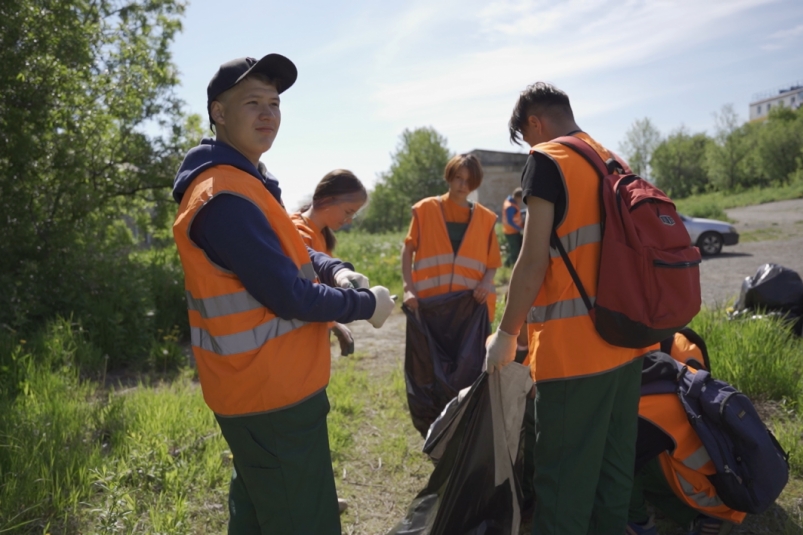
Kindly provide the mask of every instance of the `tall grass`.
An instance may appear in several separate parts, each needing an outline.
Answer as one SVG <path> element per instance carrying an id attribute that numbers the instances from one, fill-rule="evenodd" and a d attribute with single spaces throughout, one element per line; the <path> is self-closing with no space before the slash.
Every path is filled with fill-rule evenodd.
<path id="1" fill-rule="evenodd" d="M 691 322 L 691 327 L 703 337 L 709 349 L 712 371 L 715 376 L 730 383 L 749 396 L 758 400 L 786 400 L 794 403 L 803 402 L 803 343 L 794 336 L 782 320 L 772 317 L 756 320 L 728 320 L 723 311 L 705 309 Z"/>
<path id="2" fill-rule="evenodd" d="M 17 341 L 8 358 L 17 371 L 13 374 L 3 365 L 0 429 L 0 532 L 37 533 L 130 533 L 136 531 L 164 533 L 198 533 L 198 517 L 209 516 L 204 500 L 212 496 L 216 505 L 225 503 L 225 489 L 230 470 L 221 454 L 227 448 L 191 374 L 185 374 L 170 385 L 151 388 L 136 387 L 122 394 L 106 393 L 93 382 L 81 379 L 76 362 L 97 351 L 79 326 L 63 319 L 51 322 L 37 341 Z M 219 513 L 217 524 L 210 532 L 221 532 Z"/>

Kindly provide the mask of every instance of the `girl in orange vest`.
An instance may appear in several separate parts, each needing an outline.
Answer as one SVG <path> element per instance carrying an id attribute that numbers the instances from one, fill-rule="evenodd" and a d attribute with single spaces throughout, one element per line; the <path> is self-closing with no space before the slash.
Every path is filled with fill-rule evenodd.
<path id="1" fill-rule="evenodd" d="M 337 241 L 334 232 L 343 226 L 351 223 L 354 216 L 367 201 L 367 191 L 360 181 L 350 170 L 338 169 L 326 174 L 318 184 L 313 195 L 312 202 L 303 207 L 291 217 L 305 244 L 316 251 L 332 256 Z M 350 330 L 344 325 L 332 321 L 332 331 L 338 339 L 342 357 L 354 353 L 354 341 Z"/>
<path id="2" fill-rule="evenodd" d="M 418 299 L 461 290 L 472 290 L 477 303 L 487 303 L 491 322 L 494 317 L 496 297 L 493 279 L 496 269 L 501 266 L 500 249 L 494 229 L 497 217 L 493 212 L 479 204 L 468 201 L 469 194 L 480 186 L 484 173 L 479 161 L 473 154 L 455 155 L 445 166 L 444 177 L 450 190 L 442 196 L 425 198 L 413 206 L 413 215 L 408 234 L 405 239 L 402 256 L 402 272 L 404 284 L 404 304 L 414 311 L 418 309 Z"/>

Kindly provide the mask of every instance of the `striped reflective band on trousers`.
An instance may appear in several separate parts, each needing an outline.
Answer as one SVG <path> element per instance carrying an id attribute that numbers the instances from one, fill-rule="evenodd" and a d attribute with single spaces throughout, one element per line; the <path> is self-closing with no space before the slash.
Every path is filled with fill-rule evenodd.
<path id="1" fill-rule="evenodd" d="M 588 314 L 588 310 L 582 298 L 578 298 L 561 301 L 544 306 L 535 306 L 530 309 L 527 316 L 527 323 L 543 323 L 550 320 L 564 319 L 583 316 Z M 595 298 L 590 297 L 593 306 Z"/>
<path id="2" fill-rule="evenodd" d="M 269 340 L 285 334 L 308 323 L 300 320 L 287 320 L 277 317 L 250 330 L 223 336 L 213 336 L 205 329 L 198 327 L 191 327 L 191 341 L 192 345 L 222 356 L 256 350 Z M 237 292 L 208 298 L 196 298 L 187 290 L 186 295 L 189 310 L 197 311 L 204 319 L 208 319 L 255 310 L 264 307 L 246 289 Z M 314 281 L 316 277 L 312 264 L 308 263 L 301 266 L 299 270 L 298 277 Z"/>
<path id="3" fill-rule="evenodd" d="M 582 227 L 559 238 L 559 239 L 567 253 L 583 245 L 600 242 L 601 238 L 601 224 L 593 224 Z M 550 256 L 553 258 L 560 258 L 560 253 L 556 248 L 550 247 Z"/>

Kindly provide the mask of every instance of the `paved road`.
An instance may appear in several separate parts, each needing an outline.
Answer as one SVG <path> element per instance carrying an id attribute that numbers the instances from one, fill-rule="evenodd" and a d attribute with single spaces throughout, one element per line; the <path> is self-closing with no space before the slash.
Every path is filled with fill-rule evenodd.
<path id="1" fill-rule="evenodd" d="M 735 226 L 742 236 L 771 236 L 777 239 L 741 243 L 735 246 L 723 248 L 723 252 L 715 257 L 705 257 L 701 269 L 702 300 L 709 306 L 721 305 L 738 296 L 744 278 L 753 275 L 759 266 L 765 263 L 776 263 L 794 270 L 803 275 L 803 199 L 798 200 L 783 201 L 727 210 L 728 217 L 736 221 Z"/>

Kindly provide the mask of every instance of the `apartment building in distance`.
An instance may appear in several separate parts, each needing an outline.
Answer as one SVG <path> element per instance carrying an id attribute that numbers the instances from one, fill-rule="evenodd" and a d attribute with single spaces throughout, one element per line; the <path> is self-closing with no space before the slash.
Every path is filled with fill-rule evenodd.
<path id="1" fill-rule="evenodd" d="M 794 109 L 798 108 L 803 100 L 803 81 L 799 80 L 791 85 L 754 95 L 752 101 L 749 105 L 749 120 L 765 120 L 771 109 L 777 106 L 785 106 Z"/>

